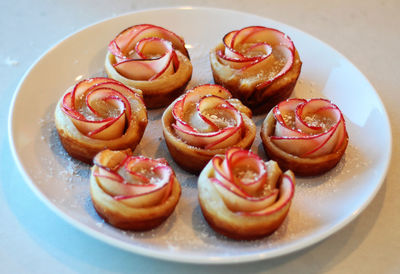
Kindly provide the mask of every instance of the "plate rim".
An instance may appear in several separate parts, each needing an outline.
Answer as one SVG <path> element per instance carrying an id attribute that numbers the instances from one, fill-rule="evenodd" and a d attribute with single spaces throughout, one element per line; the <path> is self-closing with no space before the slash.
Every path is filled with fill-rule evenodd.
<path id="1" fill-rule="evenodd" d="M 40 200 L 50 209 L 69 224 L 83 232 L 87 235 L 110 245 L 128 252 L 143 256 L 174 262 L 200 264 L 231 264 L 244 263 L 275 258 L 280 256 L 287 255 L 314 245 L 331 236 L 339 231 L 359 216 L 372 201 L 380 190 L 385 179 L 392 159 L 392 153 L 393 139 L 390 119 L 384 104 L 376 89 L 360 69 L 350 60 L 337 50 L 325 42 L 314 36 L 298 28 L 264 16 L 236 10 L 213 7 L 189 6 L 177 6 L 175 7 L 165 7 L 136 10 L 105 18 L 84 26 L 60 39 L 41 54 L 30 66 L 23 75 L 16 87 L 12 98 L 8 113 L 8 138 L 12 156 L 24 181 Z M 302 238 L 282 249 L 275 251 L 272 255 L 267 252 L 255 254 L 246 254 L 215 258 L 205 257 L 196 257 L 192 255 L 181 257 L 174 256 L 174 253 L 165 253 L 165 251 L 151 250 L 145 247 L 132 245 L 93 229 L 77 220 L 65 213 L 51 202 L 36 186 L 31 178 L 23 166 L 17 151 L 16 145 L 14 141 L 14 122 L 15 118 L 14 107 L 19 97 L 21 88 L 28 76 L 41 60 L 52 51 L 54 51 L 59 45 L 73 36 L 90 28 L 95 26 L 118 18 L 147 12 L 170 11 L 179 12 L 183 10 L 201 10 L 205 11 L 209 10 L 218 11 L 247 16 L 256 17 L 260 19 L 265 19 L 285 27 L 289 27 L 304 35 L 309 36 L 333 51 L 355 68 L 363 79 L 372 89 L 377 99 L 388 129 L 388 153 L 383 164 L 383 171 L 374 189 L 369 196 L 358 209 L 342 221 L 315 235 Z"/>

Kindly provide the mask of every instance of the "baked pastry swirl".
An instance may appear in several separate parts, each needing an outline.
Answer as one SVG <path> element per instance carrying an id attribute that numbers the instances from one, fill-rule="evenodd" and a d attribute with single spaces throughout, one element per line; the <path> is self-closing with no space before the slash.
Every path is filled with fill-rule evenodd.
<path id="1" fill-rule="evenodd" d="M 348 143 L 348 136 L 343 116 L 338 107 L 329 101 L 324 99 L 313 99 L 307 100 L 294 98 L 281 102 L 269 112 L 262 126 L 261 132 L 261 136 L 264 148 L 269 157 L 278 162 L 281 167 L 287 169 L 291 169 L 297 175 L 308 176 L 321 174 L 331 169 L 339 162 L 345 151 Z"/>
<path id="2" fill-rule="evenodd" d="M 254 140 L 256 132 L 256 127 L 254 123 L 251 119 L 251 111 L 237 99 L 231 98 L 229 91 L 219 85 L 206 84 L 194 88 L 175 100 L 165 111 L 162 118 L 163 131 L 166 143 L 173 159 L 184 169 L 195 173 L 200 171 L 215 154 L 223 154 L 228 148 L 233 147 L 249 148 L 252 144 Z"/>
<path id="3" fill-rule="evenodd" d="M 142 137 L 148 122 L 146 108 L 143 102 L 141 94 L 139 90 L 129 88 L 113 79 L 99 77 L 81 81 L 67 91 L 57 104 L 55 111 L 55 123 L 62 144 L 66 151 L 73 157 L 87 163 L 91 163 L 93 158 L 98 152 L 107 148 L 116 150 L 129 148 L 134 149 L 140 141 Z"/>
<path id="4" fill-rule="evenodd" d="M 284 220 L 289 210 L 294 193 L 295 185 L 295 178 L 291 171 L 282 172 L 275 161 L 265 162 L 252 152 L 236 148 L 231 148 L 223 155 L 216 155 L 207 165 L 201 173 L 198 180 L 199 200 L 204 217 L 213 229 L 222 234 L 235 239 L 254 239 L 263 237 L 270 234 L 276 230 Z"/>
<path id="5" fill-rule="evenodd" d="M 91 170 L 90 185 L 91 198 L 94 206 L 99 215 L 106 221 L 112 225 L 119 228 L 133 230 L 146 230 L 151 229 L 159 225 L 172 214 L 179 200 L 181 192 L 181 187 L 172 169 L 164 159 L 152 159 L 140 156 L 132 156 L 130 150 L 118 151 L 105 150 L 97 154 L 94 160 L 94 165 Z"/>
<path id="6" fill-rule="evenodd" d="M 252 26 L 237 30 L 231 31 L 223 37 L 223 41 L 210 52 L 210 61 L 215 83 L 222 85 L 232 92 L 233 96 L 239 99 L 246 105 L 251 108 L 254 114 L 266 113 L 279 102 L 289 97 L 294 88 L 301 70 L 302 63 L 298 53 L 291 39 L 285 34 L 277 30 L 260 26 Z"/>
<path id="7" fill-rule="evenodd" d="M 173 32 L 158 26 L 147 24 L 140 24 L 128 28 L 117 35 L 115 39 L 110 42 L 108 47 L 108 51 L 105 62 L 105 68 L 109 77 L 119 81 L 130 87 L 137 88 L 142 90 L 145 104 L 147 108 L 158 108 L 169 104 L 184 91 L 191 78 L 192 72 L 192 66 L 186 49 L 184 40 Z"/>

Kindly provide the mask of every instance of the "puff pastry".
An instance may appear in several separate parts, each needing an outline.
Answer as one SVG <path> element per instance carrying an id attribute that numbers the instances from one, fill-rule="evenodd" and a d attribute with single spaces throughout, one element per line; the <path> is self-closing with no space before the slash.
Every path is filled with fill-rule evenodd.
<path id="1" fill-rule="evenodd" d="M 252 26 L 237 30 L 231 31 L 223 37 L 223 42 L 216 46 L 210 53 L 210 61 L 215 83 L 222 85 L 232 92 L 233 96 L 239 99 L 246 105 L 251 108 L 254 114 L 266 113 L 274 106 L 281 101 L 288 98 L 292 92 L 294 88 L 300 73 L 302 64 L 298 53 L 291 39 L 285 34 L 275 29 L 258 26 Z"/>
<path id="2" fill-rule="evenodd" d="M 261 136 L 264 148 L 268 156 L 279 163 L 282 168 L 290 169 L 297 175 L 308 176 L 321 174 L 333 168 L 341 159 L 346 149 L 348 142 L 348 135 L 346 129 L 345 121 L 341 112 L 338 107 L 329 101 L 324 99 L 315 99 L 307 100 L 294 98 L 279 103 L 274 109 L 270 111 L 263 123 L 261 131 Z"/>
<path id="3" fill-rule="evenodd" d="M 254 123 L 251 119 L 251 111 L 246 107 L 237 99 L 232 98 L 228 90 L 218 85 L 207 84 L 196 87 L 175 100 L 165 111 L 162 117 L 163 132 L 167 146 L 173 159 L 183 168 L 188 171 L 195 173 L 199 172 L 215 154 L 223 154 L 228 148 L 233 147 L 249 148 L 252 144 L 254 140 L 256 132 L 256 127 Z"/>
<path id="4" fill-rule="evenodd" d="M 67 91 L 57 104 L 55 111 L 55 124 L 62 144 L 66 151 L 73 157 L 87 163 L 91 163 L 94 156 L 99 152 L 107 148 L 116 150 L 129 148 L 134 149 L 140 141 L 142 137 L 148 122 L 146 108 L 143 102 L 140 91 L 135 89 L 131 89 L 120 83 L 112 79 L 99 77 L 81 81 Z"/>
<path id="5" fill-rule="evenodd" d="M 295 178 L 291 171 L 282 172 L 275 161 L 265 162 L 252 152 L 236 148 L 231 148 L 223 155 L 216 155 L 207 165 L 201 173 L 198 180 L 199 200 L 204 217 L 214 230 L 231 238 L 243 240 L 257 239 L 268 235 L 275 231 L 283 222 L 289 210 L 294 193 L 295 185 Z"/>
<path id="6" fill-rule="evenodd" d="M 192 72 L 192 66 L 190 61 L 188 52 L 185 47 L 185 43 L 183 39 L 174 33 L 161 27 L 149 24 L 142 24 L 130 27 L 118 34 L 115 39 L 110 42 L 105 62 L 105 68 L 109 77 L 119 81 L 130 87 L 137 88 L 143 92 L 143 97 L 147 108 L 158 108 L 169 104 L 184 91 L 191 78 Z"/>
<path id="7" fill-rule="evenodd" d="M 175 208 L 179 200 L 181 192 L 181 187 L 172 169 L 164 159 L 152 159 L 140 156 L 132 156 L 130 150 L 120 151 L 105 150 L 96 155 L 94 161 L 94 165 L 91 170 L 90 185 L 91 198 L 94 206 L 99 215 L 106 221 L 112 225 L 119 228 L 139 231 L 151 229 L 159 225 L 171 215 Z"/>

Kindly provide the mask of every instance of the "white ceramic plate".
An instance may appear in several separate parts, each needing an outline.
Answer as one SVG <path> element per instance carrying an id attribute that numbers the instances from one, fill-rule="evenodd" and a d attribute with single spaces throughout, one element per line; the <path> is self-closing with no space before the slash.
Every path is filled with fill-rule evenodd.
<path id="1" fill-rule="evenodd" d="M 232 263 L 252 261 L 279 256 L 307 247 L 329 236 L 353 220 L 371 201 L 382 184 L 389 162 L 391 151 L 391 132 L 386 112 L 378 95 L 366 78 L 343 56 L 322 42 L 294 28 L 265 18 L 233 11 L 207 8 L 173 8 L 138 12 L 106 20 L 88 27 L 66 38 L 42 56 L 29 70 L 18 87 L 10 113 L 9 125 L 10 141 L 15 159 L 26 181 L 41 200 L 68 222 L 100 240 L 132 252 L 173 261 L 201 263 Z M 350 144 L 343 159 L 335 169 L 322 176 L 308 179 L 298 179 L 294 201 L 288 217 L 280 228 L 271 236 L 258 241 L 238 242 L 219 236 L 210 229 L 204 220 L 197 202 L 196 177 L 183 171 L 172 162 L 162 137 L 160 122 L 161 110 L 149 112 L 150 122 L 143 139 L 135 153 L 153 157 L 165 157 L 173 166 L 183 186 L 183 195 L 173 215 L 160 227 L 149 232 L 139 233 L 126 232 L 109 226 L 98 217 L 91 204 L 88 185 L 89 167 L 68 157 L 60 145 L 53 122 L 54 105 L 67 88 L 83 78 L 104 75 L 103 64 L 109 41 L 119 32 L 129 26 L 140 23 L 151 23 L 163 26 L 184 37 L 187 43 L 194 66 L 194 72 L 190 86 L 212 82 L 207 53 L 229 31 L 251 25 L 262 25 L 280 29 L 291 37 L 300 53 L 303 64 L 302 74 L 293 94 L 299 97 L 326 97 L 336 103 L 344 113 L 350 138 Z M 258 135 L 252 149 L 265 158 Z M 263 117 L 259 116 L 254 118 L 259 128 Z"/>

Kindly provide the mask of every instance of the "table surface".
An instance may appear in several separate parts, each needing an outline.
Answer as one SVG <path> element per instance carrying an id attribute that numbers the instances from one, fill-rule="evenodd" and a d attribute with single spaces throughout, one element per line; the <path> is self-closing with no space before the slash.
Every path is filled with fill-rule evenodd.
<path id="1" fill-rule="evenodd" d="M 399 169 L 400 155 L 400 120 L 395 118 L 400 116 L 400 94 L 399 89 L 400 69 L 397 63 L 400 59 L 399 17 L 400 1 L 394 0 L 335 0 L 329 1 L 307 0 L 300 1 L 292 0 L 258 0 L 244 1 L 234 0 L 166 1 L 156 0 L 138 1 L 116 0 L 112 1 L 100 0 L 61 0 L 57 1 L 43 0 L 0 1 L 2 11 L 0 37 L 0 80 L 2 84 L 0 106 L 0 217 L 2 224 L 0 228 L 0 263 L 3 273 L 109 273 L 113 272 L 210 273 L 234 273 L 238 272 L 263 273 L 400 273 L 400 198 Z M 32 63 L 49 48 L 69 34 L 97 21 L 124 13 L 151 8 L 184 6 L 188 5 L 223 8 L 243 11 L 270 18 L 296 27 L 320 39 L 340 51 L 360 69 L 376 88 L 387 109 L 391 122 L 393 137 L 393 150 L 391 163 L 385 182 L 375 198 L 362 214 L 343 229 L 322 242 L 298 252 L 275 259 L 245 264 L 216 266 L 181 264 L 152 259 L 120 250 L 94 239 L 67 223 L 44 205 L 33 193 L 22 178 L 11 155 L 7 133 L 8 111 L 12 97 L 19 82 Z"/>

